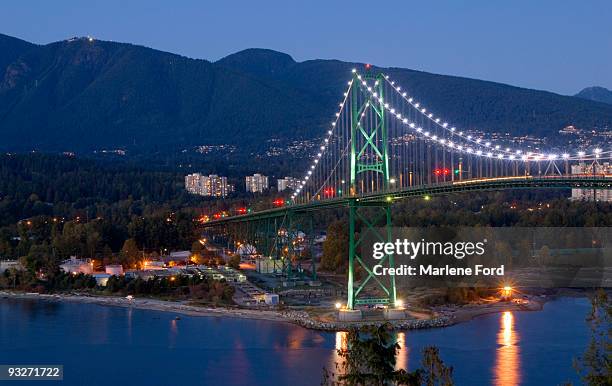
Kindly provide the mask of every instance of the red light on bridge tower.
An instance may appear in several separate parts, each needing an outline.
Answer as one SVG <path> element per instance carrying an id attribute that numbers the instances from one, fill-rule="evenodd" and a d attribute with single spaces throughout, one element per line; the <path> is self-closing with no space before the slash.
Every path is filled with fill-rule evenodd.
<path id="1" fill-rule="evenodd" d="M 366 63 L 368 64 L 365 64 L 365 70 L 367 71 L 371 70 L 372 66 L 370 63 Z"/>
<path id="2" fill-rule="evenodd" d="M 277 199 L 273 201 L 273 205 L 276 207 L 281 207 L 285 205 L 285 201 L 282 199 Z"/>
<path id="3" fill-rule="evenodd" d="M 443 175 L 445 176 L 450 174 L 450 170 L 446 168 L 442 168 L 444 169 L 434 169 L 434 175 L 439 176 Z"/>
<path id="4" fill-rule="evenodd" d="M 335 196 L 335 189 L 333 188 L 325 188 L 323 191 L 324 197 L 330 198 Z"/>

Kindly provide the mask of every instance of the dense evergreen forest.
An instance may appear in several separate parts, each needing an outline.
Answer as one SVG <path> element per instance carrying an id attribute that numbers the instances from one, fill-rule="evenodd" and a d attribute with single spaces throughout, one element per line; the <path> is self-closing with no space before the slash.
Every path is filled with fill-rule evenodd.
<path id="1" fill-rule="evenodd" d="M 202 201 L 184 191 L 182 174 L 146 170 L 114 164 L 104 164 L 94 161 L 39 154 L 0 156 L 0 257 L 24 257 L 36 246 L 41 254 L 50 249 L 57 258 L 64 258 L 73 254 L 90 257 L 119 252 L 128 238 L 134 238 L 139 248 L 153 250 L 161 248 L 188 248 L 196 237 L 194 220 L 198 214 L 192 209 Z"/>
<path id="2" fill-rule="evenodd" d="M 0 225 L 11 224 L 23 218 L 40 215 L 71 216 L 77 213 L 90 217 L 103 214 L 110 215 L 104 208 L 112 203 L 126 201 L 131 203 L 130 211 L 136 214 L 141 213 L 145 205 L 154 203 L 185 204 L 192 198 L 184 191 L 183 176 L 176 173 L 150 171 L 122 166 L 72 158 L 39 154 L 30 155 L 0 155 Z M 107 213 L 93 213 L 94 207 Z"/>

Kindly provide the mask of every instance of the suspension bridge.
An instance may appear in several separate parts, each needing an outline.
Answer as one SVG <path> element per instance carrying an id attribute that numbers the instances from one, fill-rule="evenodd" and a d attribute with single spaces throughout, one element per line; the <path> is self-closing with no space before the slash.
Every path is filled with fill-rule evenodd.
<path id="1" fill-rule="evenodd" d="M 322 210 L 345 208 L 348 212 L 348 273 L 346 309 L 351 310 L 363 305 L 384 304 L 393 307 L 399 304 L 394 276 L 385 281 L 374 274 L 359 252 L 360 241 L 367 236 L 376 237 L 382 241 L 391 241 L 392 203 L 408 198 L 487 190 L 563 188 L 598 190 L 612 188 L 612 176 L 604 164 L 609 163 L 612 152 L 608 149 L 568 149 L 564 151 L 544 151 L 501 142 L 454 126 L 421 102 L 384 73 L 374 73 L 367 65 L 364 74 L 354 69 L 339 103 L 339 107 L 307 169 L 299 179 L 299 184 L 288 200 L 279 202 L 274 208 L 215 219 L 206 223 L 205 228 L 221 230 L 226 236 L 254 246 L 267 259 L 277 262 L 286 276 L 303 274 L 300 263 L 304 243 L 312 242 L 312 217 Z M 393 255 L 387 255 L 378 263 L 393 268 Z M 316 281 L 315 256 L 311 253 L 310 276 Z M 357 266 L 365 273 L 358 281 L 355 275 Z"/>

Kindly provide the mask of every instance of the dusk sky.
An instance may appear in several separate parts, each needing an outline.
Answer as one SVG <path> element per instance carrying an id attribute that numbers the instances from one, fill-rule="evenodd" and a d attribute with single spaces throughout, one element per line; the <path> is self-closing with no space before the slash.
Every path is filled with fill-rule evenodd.
<path id="1" fill-rule="evenodd" d="M 612 89 L 612 1 L 572 1 L 556 0 L 499 2 L 482 0 L 460 1 L 218 1 L 163 1 L 159 0 L 133 1 L 104 0 L 100 1 L 29 1 L 3 2 L 0 6 L 0 32 L 36 43 L 44 44 L 74 36 L 91 35 L 99 39 L 134 43 L 195 58 L 214 60 L 243 49 L 254 47 L 268 48 L 288 53 L 299 61 L 321 58 L 371 63 L 495 81 L 524 87 L 548 90 L 563 94 L 573 94 L 588 86 L 597 85 Z"/>

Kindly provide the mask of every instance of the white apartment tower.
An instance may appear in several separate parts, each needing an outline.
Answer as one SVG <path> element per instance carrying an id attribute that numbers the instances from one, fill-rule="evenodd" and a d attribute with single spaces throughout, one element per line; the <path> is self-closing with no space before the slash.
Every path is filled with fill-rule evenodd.
<path id="1" fill-rule="evenodd" d="M 291 177 L 286 177 L 282 179 L 277 179 L 277 183 L 278 191 L 280 192 L 285 190 L 288 189 L 295 191 L 298 187 L 300 182 L 298 179 Z"/>
<path id="2" fill-rule="evenodd" d="M 185 186 L 187 191 L 194 194 L 210 197 L 216 197 L 223 198 L 233 191 L 233 186 L 227 183 L 227 178 L 225 177 L 212 174 L 208 176 L 202 175 L 198 173 L 190 174 L 185 177 Z"/>
<path id="3" fill-rule="evenodd" d="M 260 193 L 268 189 L 268 177 L 257 173 L 252 176 L 246 176 L 246 191 L 255 193 L 259 192 Z"/>

